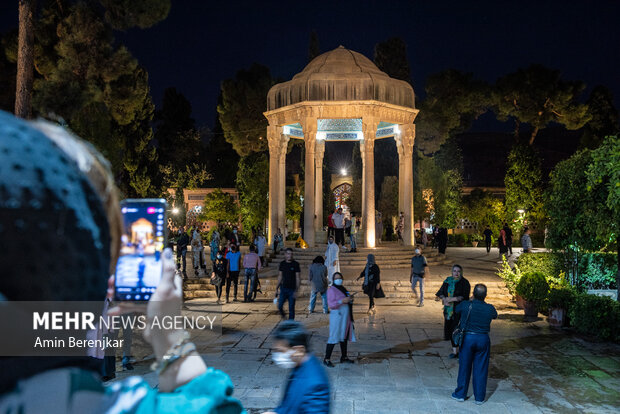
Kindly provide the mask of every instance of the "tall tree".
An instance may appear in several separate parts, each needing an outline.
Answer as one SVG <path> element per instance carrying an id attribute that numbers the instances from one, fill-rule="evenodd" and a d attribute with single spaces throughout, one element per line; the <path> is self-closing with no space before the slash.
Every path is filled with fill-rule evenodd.
<path id="1" fill-rule="evenodd" d="M 476 119 L 488 111 L 491 103 L 490 98 L 490 87 L 485 82 L 475 79 L 472 73 L 464 73 L 451 69 L 430 75 L 425 86 L 426 98 L 419 103 L 420 113 L 416 120 L 416 143 L 421 151 L 425 154 L 434 154 L 447 139 L 468 130 Z"/>
<path id="2" fill-rule="evenodd" d="M 470 220 L 470 222 L 475 223 L 476 227 L 476 232 L 481 235 L 484 230 L 484 226 L 488 225 L 495 234 L 498 234 L 503 225 L 504 219 L 504 206 L 501 200 L 495 197 L 492 193 L 476 188 L 467 196 L 463 197 L 463 216 Z"/>
<path id="3" fill-rule="evenodd" d="M 312 61 L 315 58 L 320 55 L 320 47 L 317 33 L 313 30 L 310 35 L 309 45 L 308 56 L 308 62 Z"/>
<path id="4" fill-rule="evenodd" d="M 523 219 L 531 219 L 539 223 L 543 219 L 542 200 L 542 182 L 541 161 L 538 153 L 535 148 L 526 144 L 519 144 L 514 146 L 508 156 L 505 180 L 506 193 L 505 204 L 507 220 L 512 222 L 520 216 L 519 210 L 524 210 Z"/>
<path id="5" fill-rule="evenodd" d="M 31 118 L 32 114 L 32 102 L 31 104 L 34 73 L 34 16 L 36 9 L 36 0 L 19 0 L 18 6 L 19 12 L 19 29 L 17 59 L 17 77 L 16 86 L 15 115 L 24 118 Z"/>
<path id="6" fill-rule="evenodd" d="M 266 98 L 269 90 L 276 82 L 271 76 L 269 68 L 255 63 L 247 70 L 240 70 L 233 79 L 224 80 L 221 87 L 222 99 L 217 108 L 221 125 L 226 139 L 240 156 L 246 156 L 253 152 L 265 151 L 268 146 L 266 135 L 267 121 L 263 114 L 266 109 Z"/>
<path id="7" fill-rule="evenodd" d="M 209 184 L 211 187 L 234 187 L 235 185 L 237 166 L 239 162 L 240 158 L 231 145 L 225 138 L 223 130 L 220 123 L 219 116 L 216 116 L 215 123 L 213 131 L 208 134 L 208 141 L 205 156 L 205 161 L 214 172 Z"/>
<path id="8" fill-rule="evenodd" d="M 581 145 L 588 148 L 593 149 L 597 148 L 604 140 L 606 136 L 618 135 L 620 131 L 618 110 L 615 107 L 613 101 L 613 95 L 610 90 L 603 86 L 599 85 L 593 89 L 587 102 L 588 110 L 591 120 L 583 127 L 583 135 L 581 141 Z"/>
<path id="9" fill-rule="evenodd" d="M 105 8 L 105 17 L 108 23 L 110 23 L 115 30 L 126 30 L 133 27 L 147 28 L 165 19 L 169 12 L 171 5 L 171 0 L 142 0 L 138 1 L 132 0 L 100 0 L 100 2 Z"/>
<path id="10" fill-rule="evenodd" d="M 213 221 L 219 224 L 225 223 L 227 222 L 236 223 L 238 219 L 238 206 L 233 197 L 229 194 L 223 192 L 220 188 L 216 188 L 213 192 L 209 193 L 205 198 L 203 207 L 203 211 L 199 218 L 200 220 L 209 221 Z"/>
<path id="11" fill-rule="evenodd" d="M 396 217 L 399 215 L 398 208 L 398 200 L 399 196 L 398 191 L 399 190 L 398 179 L 396 176 L 388 176 L 383 179 L 381 186 L 381 194 L 378 205 L 379 211 L 381 211 L 383 219 L 391 222 L 392 217 Z"/>
<path id="12" fill-rule="evenodd" d="M 265 153 L 255 153 L 242 158 L 238 165 L 236 180 L 236 186 L 239 192 L 240 206 L 240 211 L 244 226 L 244 228 L 249 229 L 255 226 L 263 226 L 267 217 L 269 200 L 269 161 Z"/>
<path id="13" fill-rule="evenodd" d="M 411 77 L 410 68 L 407 56 L 407 47 L 405 42 L 402 38 L 396 37 L 392 37 L 385 41 L 376 44 L 374 52 L 374 62 L 378 68 L 393 78 L 405 81 L 411 84 Z"/>
<path id="14" fill-rule="evenodd" d="M 527 142 L 532 146 L 539 131 L 552 122 L 560 123 L 568 129 L 574 130 L 583 127 L 591 118 L 586 104 L 579 104 L 578 99 L 585 87 L 584 83 L 577 81 L 566 81 L 562 79 L 560 71 L 550 69 L 535 63 L 526 69 L 520 69 L 497 80 L 493 95 L 494 106 L 498 119 L 505 121 L 511 119 L 515 121 L 515 138 L 518 142 L 522 124 L 529 124 L 532 129 Z"/>

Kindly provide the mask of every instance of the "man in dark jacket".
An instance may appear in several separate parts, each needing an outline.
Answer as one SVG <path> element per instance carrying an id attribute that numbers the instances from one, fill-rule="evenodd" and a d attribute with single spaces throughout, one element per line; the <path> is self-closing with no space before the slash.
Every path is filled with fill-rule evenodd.
<path id="1" fill-rule="evenodd" d="M 328 377 L 321 364 L 308 349 L 309 341 L 308 335 L 301 323 L 291 320 L 281 322 L 274 333 L 273 360 L 279 367 L 291 370 L 281 402 L 275 410 L 264 414 L 291 414 L 330 413 L 330 389 Z"/>
<path id="2" fill-rule="evenodd" d="M 177 243 L 177 268 L 181 268 L 181 258 L 182 260 L 182 271 L 185 276 L 186 274 L 186 256 L 190 240 L 188 235 L 185 231 L 184 226 L 179 229 L 180 234 Z"/>
<path id="3" fill-rule="evenodd" d="M 506 237 L 506 246 L 508 250 L 510 255 L 512 255 L 513 254 L 512 249 L 513 233 L 511 229 L 506 222 L 504 225 L 503 230 L 504 230 L 506 234 L 505 239 Z"/>
<path id="4" fill-rule="evenodd" d="M 457 387 L 451 397 L 458 401 L 464 401 L 467 396 L 470 378 L 473 370 L 473 387 L 475 403 L 479 405 L 484 403 L 487 383 L 490 352 L 490 343 L 489 334 L 491 321 L 499 316 L 493 305 L 485 303 L 487 289 L 484 284 L 477 284 L 474 288 L 472 301 L 464 301 L 456 306 L 455 312 L 461 315 L 461 327 L 465 332 L 459 356 L 459 369 L 457 383 Z"/>

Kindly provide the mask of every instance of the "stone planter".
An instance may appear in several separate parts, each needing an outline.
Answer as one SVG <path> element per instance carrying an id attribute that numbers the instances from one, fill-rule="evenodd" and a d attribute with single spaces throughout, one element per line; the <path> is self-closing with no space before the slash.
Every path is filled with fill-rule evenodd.
<path id="1" fill-rule="evenodd" d="M 538 314 L 538 310 L 536 305 L 534 302 L 524 301 L 524 308 L 523 306 L 525 317 L 528 318 L 536 318 Z"/>
<path id="2" fill-rule="evenodd" d="M 524 309 L 525 302 L 524 298 L 518 295 L 515 295 L 515 300 L 517 308 L 518 309 Z"/>
<path id="3" fill-rule="evenodd" d="M 560 328 L 566 325 L 566 310 L 562 308 L 550 308 L 549 313 L 548 322 L 551 327 Z"/>
<path id="4" fill-rule="evenodd" d="M 474 248 L 478 247 L 479 242 L 477 241 L 472 241 L 472 245 Z"/>

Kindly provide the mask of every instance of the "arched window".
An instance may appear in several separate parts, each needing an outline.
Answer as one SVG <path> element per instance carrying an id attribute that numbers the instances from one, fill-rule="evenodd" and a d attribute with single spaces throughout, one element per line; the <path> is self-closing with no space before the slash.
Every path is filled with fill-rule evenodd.
<path id="1" fill-rule="evenodd" d="M 347 183 L 343 183 L 335 188 L 333 191 L 335 202 L 335 208 L 342 208 L 344 212 L 349 212 L 349 202 L 351 194 L 352 186 Z"/>

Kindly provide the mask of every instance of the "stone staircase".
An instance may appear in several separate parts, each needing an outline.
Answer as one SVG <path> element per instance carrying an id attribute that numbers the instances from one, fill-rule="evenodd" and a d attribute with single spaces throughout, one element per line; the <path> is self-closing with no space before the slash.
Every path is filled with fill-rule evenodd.
<path id="1" fill-rule="evenodd" d="M 395 299 L 412 299 L 413 295 L 408 281 L 409 277 L 410 260 L 414 253 L 412 247 L 390 244 L 373 249 L 360 248 L 356 253 L 340 252 L 340 259 L 341 270 L 345 276 L 345 286 L 352 291 L 362 291 L 362 280 L 357 281 L 353 280 L 365 266 L 366 258 L 369 253 L 374 254 L 377 265 L 383 270 L 394 269 L 403 269 L 401 280 L 382 280 L 382 287 L 387 297 Z M 260 271 L 260 279 L 263 295 L 258 294 L 257 299 L 274 299 L 277 282 L 278 266 L 284 258 L 284 253 L 270 256 L 268 266 Z M 297 297 L 306 298 L 310 296 L 310 286 L 306 279 L 308 267 L 316 256 L 323 255 L 325 251 L 324 247 L 303 249 L 294 249 L 293 258 L 299 262 L 302 271 L 301 286 Z M 205 298 L 215 298 L 215 290 L 208 277 L 191 277 L 184 281 L 184 299 Z M 427 248 L 423 253 L 427 258 L 428 263 L 432 267 L 447 263 L 445 256 L 439 255 L 437 251 Z M 425 284 L 425 297 L 432 298 L 441 285 L 443 279 L 428 277 Z M 499 281 L 496 285 L 488 283 L 489 296 L 509 296 L 503 284 Z M 241 273 L 239 279 L 242 293 L 244 277 Z"/>

